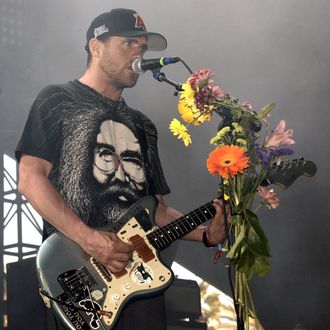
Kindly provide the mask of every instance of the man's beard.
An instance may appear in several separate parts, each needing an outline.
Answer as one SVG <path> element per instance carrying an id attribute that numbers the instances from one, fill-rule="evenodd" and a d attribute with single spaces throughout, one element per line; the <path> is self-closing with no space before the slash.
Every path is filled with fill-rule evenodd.
<path id="1" fill-rule="evenodd" d="M 145 190 L 143 189 L 139 191 L 130 187 L 123 183 L 119 180 L 116 180 L 107 187 L 109 188 L 102 189 L 102 191 L 97 193 L 96 200 L 96 207 L 95 212 L 94 219 L 90 219 L 89 223 L 91 226 L 104 227 L 112 224 L 116 222 L 130 206 L 145 195 Z"/>
<path id="2" fill-rule="evenodd" d="M 111 62 L 106 56 L 103 56 L 99 63 L 101 70 L 105 73 L 108 78 L 110 83 L 114 86 L 121 89 L 127 88 L 131 88 L 135 86 L 137 82 L 138 78 L 138 74 L 130 75 L 130 77 L 125 76 L 125 72 L 114 72 L 109 69 Z"/>

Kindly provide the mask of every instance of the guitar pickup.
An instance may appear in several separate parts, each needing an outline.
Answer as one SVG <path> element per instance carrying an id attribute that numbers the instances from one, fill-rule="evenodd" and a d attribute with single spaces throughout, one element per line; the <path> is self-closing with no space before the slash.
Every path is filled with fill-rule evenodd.
<path id="1" fill-rule="evenodd" d="M 112 281 L 112 277 L 111 274 L 107 268 L 101 263 L 95 259 L 96 258 L 91 257 L 91 262 L 95 267 L 98 271 L 105 281 L 110 282 Z"/>

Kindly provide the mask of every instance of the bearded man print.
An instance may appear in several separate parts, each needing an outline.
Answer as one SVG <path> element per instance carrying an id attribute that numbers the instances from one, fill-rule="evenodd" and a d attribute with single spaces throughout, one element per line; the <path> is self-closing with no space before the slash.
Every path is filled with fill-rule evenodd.
<path id="1" fill-rule="evenodd" d="M 115 220 L 131 205 L 140 198 L 145 195 L 145 176 L 140 145 L 135 135 L 128 127 L 121 123 L 111 120 L 106 120 L 101 123 L 99 131 L 96 137 L 96 143 L 94 151 L 93 176 L 97 182 L 100 193 L 97 204 L 99 208 L 98 217 L 102 217 L 103 222 L 110 219 Z"/>

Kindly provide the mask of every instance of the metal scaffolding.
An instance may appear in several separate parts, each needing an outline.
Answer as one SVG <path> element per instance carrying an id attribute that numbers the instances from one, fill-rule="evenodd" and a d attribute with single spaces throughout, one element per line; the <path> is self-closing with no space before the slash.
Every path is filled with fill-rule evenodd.
<path id="1" fill-rule="evenodd" d="M 0 239 L 0 272 L 1 276 L 0 285 L 0 291 L 1 297 L 0 310 L 2 322 L 0 322 L 0 329 L 6 328 L 7 322 L 7 312 L 6 305 L 7 301 L 6 286 L 6 264 L 12 262 L 18 262 L 22 260 L 36 255 L 38 249 L 41 243 L 42 237 L 42 221 L 40 217 L 28 202 L 18 191 L 18 166 L 15 160 L 2 152 L 1 157 L 0 177 L 1 175 L 1 202 L 0 211 L 2 215 Z"/>

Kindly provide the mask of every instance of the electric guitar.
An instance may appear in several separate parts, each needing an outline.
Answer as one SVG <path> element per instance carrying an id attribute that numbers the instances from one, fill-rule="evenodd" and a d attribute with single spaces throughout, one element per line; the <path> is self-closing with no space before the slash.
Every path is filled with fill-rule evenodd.
<path id="1" fill-rule="evenodd" d="M 109 230 L 116 233 L 121 240 L 132 243 L 135 248 L 132 258 L 127 267 L 119 273 L 112 273 L 94 258 L 90 256 L 77 244 L 58 232 L 50 236 L 40 247 L 37 257 L 37 270 L 40 286 L 40 292 L 48 307 L 52 307 L 57 315 L 68 328 L 74 330 L 81 330 L 98 329 L 111 330 L 116 323 L 124 307 L 129 301 L 158 293 L 165 290 L 171 283 L 173 279 L 173 272 L 161 262 L 158 251 L 167 247 L 174 241 L 184 236 L 215 215 L 215 209 L 212 202 L 206 204 L 161 228 L 157 228 L 154 219 L 157 203 L 155 197 L 144 197 L 131 206 L 118 221 L 109 228 L 98 228 L 102 230 Z M 314 163 L 301 159 L 272 166 L 263 185 L 274 183 L 284 188 L 289 187 L 300 175 L 313 176 L 316 172 L 316 167 Z"/>

